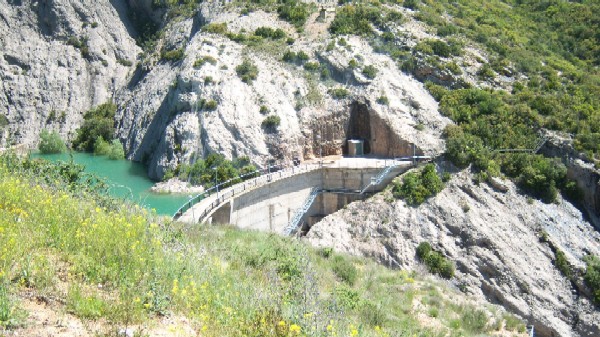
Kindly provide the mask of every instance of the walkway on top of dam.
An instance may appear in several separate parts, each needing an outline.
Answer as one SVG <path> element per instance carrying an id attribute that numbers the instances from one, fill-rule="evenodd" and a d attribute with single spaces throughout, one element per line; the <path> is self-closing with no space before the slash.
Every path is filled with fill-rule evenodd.
<path id="1" fill-rule="evenodd" d="M 412 157 L 399 159 L 353 158 L 343 158 L 336 160 L 331 160 L 292 167 L 247 180 L 217 192 L 206 193 L 191 199 L 175 214 L 174 219 L 185 223 L 214 222 L 225 222 L 235 224 L 240 221 L 233 213 L 241 207 L 253 206 L 254 213 L 243 215 L 247 217 L 267 209 L 271 212 L 269 219 L 277 216 L 277 207 L 273 208 L 273 202 L 277 203 L 279 208 L 286 207 L 287 214 L 279 214 L 283 218 L 276 220 L 277 224 L 270 224 L 268 228 L 255 228 L 281 232 L 282 226 L 279 222 L 288 223 L 294 214 L 289 214 L 300 207 L 303 202 L 315 188 L 330 191 L 359 194 L 378 191 L 384 187 L 399 173 L 411 167 L 414 163 Z M 386 174 L 385 180 L 380 177 L 375 187 L 375 176 Z M 214 214 L 220 212 L 226 214 L 215 219 Z M 234 199 L 240 199 L 238 201 L 234 208 Z M 221 210 L 227 204 L 227 210 Z M 265 223 L 269 221 L 262 219 Z"/>

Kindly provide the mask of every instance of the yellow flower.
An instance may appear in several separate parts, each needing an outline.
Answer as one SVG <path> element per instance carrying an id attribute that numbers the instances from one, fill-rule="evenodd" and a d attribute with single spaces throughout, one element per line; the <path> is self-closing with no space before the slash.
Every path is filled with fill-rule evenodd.
<path id="1" fill-rule="evenodd" d="M 286 324 L 286 322 L 282 320 L 278 322 L 278 326 L 285 326 Z"/>
<path id="2" fill-rule="evenodd" d="M 358 335 L 358 331 L 356 329 L 352 329 L 351 332 L 351 336 L 353 336 L 353 337 Z"/>
<path id="3" fill-rule="evenodd" d="M 330 323 L 326 328 L 327 331 L 332 331 L 333 329 L 333 327 Z"/>
<path id="4" fill-rule="evenodd" d="M 301 330 L 301 327 L 299 325 L 293 324 L 292 324 L 289 329 L 291 333 L 295 334 L 299 334 Z"/>

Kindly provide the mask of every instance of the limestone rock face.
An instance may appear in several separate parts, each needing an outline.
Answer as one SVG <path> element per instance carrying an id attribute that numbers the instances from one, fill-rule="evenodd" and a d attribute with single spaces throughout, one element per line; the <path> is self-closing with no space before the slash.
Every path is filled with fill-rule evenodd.
<path id="1" fill-rule="evenodd" d="M 33 146 L 37 144 L 40 130 L 45 128 L 59 131 L 63 138 L 70 138 L 81 122 L 83 112 L 96 105 L 104 103 L 114 97 L 115 92 L 126 85 L 133 68 L 127 64 L 134 64 L 140 49 L 136 45 L 127 18 L 125 2 L 104 0 L 49 0 L 41 1 L 22 0 L 18 1 L 4 1 L 0 6 L 0 74 L 0 114 L 5 115 L 9 124 L 0 135 L 0 147 L 12 143 Z"/>
<path id="2" fill-rule="evenodd" d="M 585 294 L 586 290 L 580 279 L 572 285 L 554 265 L 555 249 L 563 251 L 571 265 L 580 270 L 584 268 L 583 256 L 590 254 L 600 255 L 600 236 L 575 207 L 565 201 L 555 204 L 543 204 L 520 195 L 513 183 L 506 181 L 502 183 L 504 191 L 485 184 L 476 185 L 468 172 L 461 172 L 452 179 L 441 193 L 418 207 L 407 206 L 403 201 L 387 202 L 382 194 L 362 202 L 356 202 L 311 227 L 306 239 L 312 244 L 319 246 L 331 246 L 340 251 L 372 257 L 386 265 L 404 268 L 415 268 L 419 263 L 414 252 L 419 243 L 426 241 L 456 264 L 457 272 L 453 282 L 467 292 L 499 304 L 522 316 L 535 325 L 536 336 L 597 336 L 600 332 L 600 314 Z"/>
<path id="3" fill-rule="evenodd" d="M 309 158 L 320 154 L 343 154 L 346 139 L 350 138 L 357 111 L 361 110 L 367 121 L 366 131 L 354 135 L 369 142 L 374 154 L 389 156 L 412 155 L 413 151 L 433 155 L 441 153 L 445 147 L 440 134 L 449 120 L 438 113 L 437 104 L 420 83 L 399 71 L 393 61 L 387 56 L 375 53 L 367 43 L 359 38 L 349 38 L 347 47 L 326 51 L 324 39 L 297 34 L 291 25 L 279 20 L 275 14 L 258 11 L 245 15 L 224 11 L 213 4 L 205 4 L 197 17 L 175 23 L 166 28 L 161 48 L 169 50 L 181 48 L 184 52 L 183 60 L 172 62 L 155 58 L 147 73 L 140 75 L 136 84 L 120 92 L 117 121 L 119 138 L 124 142 L 130 159 L 147 162 L 151 178 L 160 179 L 167 169 L 173 169 L 181 163 L 190 163 L 212 152 L 224 154 L 228 158 L 247 156 L 259 167 L 274 159 L 282 164 L 289 163 L 294 157 Z M 199 23 L 226 23 L 230 33 L 251 32 L 262 26 L 282 29 L 298 40 L 289 50 L 307 52 L 311 62 L 318 62 L 332 74 L 330 82 L 320 80 L 318 75 L 307 73 L 301 65 L 286 63 L 280 60 L 285 50 L 270 47 L 254 48 L 233 41 L 223 35 L 207 33 L 197 27 Z M 347 61 L 355 54 L 362 55 L 361 66 L 375 66 L 378 72 L 374 78 L 366 78 L 359 69 L 350 68 Z M 257 68 L 256 80 L 244 82 L 235 69 L 245 60 Z M 330 89 L 340 87 L 349 93 L 342 99 L 331 96 Z M 275 127 L 266 127 L 263 123 L 268 116 L 278 116 L 280 123 Z M 348 82 L 337 73 L 350 74 L 355 80 Z M 174 122 L 182 115 L 186 115 L 186 123 Z M 182 144 L 181 132 L 186 134 L 186 145 Z M 385 104 L 380 102 L 383 95 L 389 100 Z M 178 127 L 195 129 L 183 131 Z"/>

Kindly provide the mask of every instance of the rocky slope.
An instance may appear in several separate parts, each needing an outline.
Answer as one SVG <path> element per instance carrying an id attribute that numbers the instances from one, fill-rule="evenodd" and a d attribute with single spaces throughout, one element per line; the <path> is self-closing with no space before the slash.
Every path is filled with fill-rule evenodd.
<path id="1" fill-rule="evenodd" d="M 537 336 L 597 336 L 600 332 L 600 313 L 585 295 L 586 289 L 579 280 L 572 284 L 554 265 L 556 248 L 563 251 L 571 265 L 579 269 L 585 268 L 582 257 L 588 254 L 600 255 L 600 236 L 575 207 L 565 201 L 554 204 L 545 204 L 522 196 L 510 181 L 498 181 L 494 187 L 487 184 L 475 184 L 468 172 L 459 172 L 441 193 L 418 207 L 407 206 L 403 201 L 392 201 L 388 191 L 363 202 L 356 202 L 313 226 L 305 239 L 317 246 L 331 246 L 338 250 L 353 254 L 370 256 L 388 266 L 415 269 L 419 264 L 415 254 L 416 246 L 425 240 L 456 263 L 457 274 L 453 282 L 465 291 L 499 304 L 522 316 L 535 327 Z"/>
<path id="2" fill-rule="evenodd" d="M 0 131 L 0 146 L 11 144 L 27 144 L 31 146 L 37 145 L 40 129 L 58 130 L 65 139 L 70 139 L 82 120 L 82 113 L 91 107 L 105 102 L 114 97 L 115 92 L 126 85 L 133 70 L 131 66 L 140 51 L 132 36 L 134 32 L 126 19 L 127 6 L 124 1 L 63 0 L 33 1 L 29 0 L 9 1 L 4 0 L 0 4 L 0 82 L 0 114 L 6 117 L 9 124 Z"/>

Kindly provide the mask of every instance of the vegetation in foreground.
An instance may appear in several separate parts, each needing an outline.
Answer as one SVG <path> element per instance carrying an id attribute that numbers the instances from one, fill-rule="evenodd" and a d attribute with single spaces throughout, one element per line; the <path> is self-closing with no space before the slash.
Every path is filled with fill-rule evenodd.
<path id="1" fill-rule="evenodd" d="M 424 280 L 416 274 L 389 270 L 366 260 L 335 254 L 329 249 L 314 250 L 295 240 L 264 233 L 240 231 L 224 227 L 188 227 L 175 223 L 166 223 L 135 206 L 101 201 L 94 190 L 82 191 L 81 186 L 102 186 L 81 182 L 86 177 L 62 166 L 3 155 L 0 159 L 0 304 L 0 324 L 3 329 L 19 329 L 25 314 L 19 308 L 20 293 L 32 293 L 38 297 L 63 299 L 66 311 L 82 319 L 101 322 L 108 328 L 140 323 L 165 315 L 185 315 L 201 336 L 440 336 L 479 335 L 509 326 L 507 316 L 492 309 L 492 317 L 465 301 L 447 297 L 450 292 L 439 282 Z M 423 315 L 442 324 L 429 326 L 417 318 Z M 523 326 L 512 318 L 511 329 L 520 330 Z M 41 178 L 36 174 L 39 167 L 46 167 L 46 175 Z"/>

